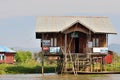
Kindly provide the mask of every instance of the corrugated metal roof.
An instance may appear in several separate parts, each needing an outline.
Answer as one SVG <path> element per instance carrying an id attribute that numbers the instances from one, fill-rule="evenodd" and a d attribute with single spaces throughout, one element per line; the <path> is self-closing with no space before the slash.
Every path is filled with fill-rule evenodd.
<path id="1" fill-rule="evenodd" d="M 4 46 L 0 46 L 0 52 L 5 52 L 14 53 L 17 52 L 9 48 Z"/>
<path id="2" fill-rule="evenodd" d="M 78 22 L 83 25 L 87 28 L 94 32 L 95 33 L 116 33 L 116 32 L 111 23 L 108 17 L 89 17 L 73 16 L 38 16 L 36 22 L 36 32 L 59 32 L 64 30 L 70 27 L 77 22 Z"/>

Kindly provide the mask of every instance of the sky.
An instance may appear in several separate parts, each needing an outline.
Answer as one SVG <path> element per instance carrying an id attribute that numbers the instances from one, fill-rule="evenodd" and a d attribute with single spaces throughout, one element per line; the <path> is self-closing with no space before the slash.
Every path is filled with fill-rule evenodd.
<path id="1" fill-rule="evenodd" d="M 109 44 L 120 44 L 120 5 L 120 0 L 0 0 L 0 45 L 11 47 L 15 47 L 32 48 L 36 48 L 40 47 L 40 42 L 39 40 L 35 38 L 36 20 L 36 16 L 105 16 L 109 17 L 112 23 L 118 34 L 116 35 L 110 35 L 109 38 Z"/>

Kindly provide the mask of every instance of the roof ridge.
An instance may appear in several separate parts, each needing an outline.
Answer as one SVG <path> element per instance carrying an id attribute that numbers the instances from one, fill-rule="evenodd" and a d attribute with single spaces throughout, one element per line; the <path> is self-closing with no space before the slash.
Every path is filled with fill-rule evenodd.
<path id="1" fill-rule="evenodd" d="M 39 17 L 63 17 L 76 18 L 110 18 L 106 16 L 36 16 Z"/>

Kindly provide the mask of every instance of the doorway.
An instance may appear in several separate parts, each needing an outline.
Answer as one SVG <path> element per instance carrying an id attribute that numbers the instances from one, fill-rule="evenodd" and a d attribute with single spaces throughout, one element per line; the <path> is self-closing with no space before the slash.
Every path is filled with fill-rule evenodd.
<path id="1" fill-rule="evenodd" d="M 75 53 L 79 53 L 79 37 L 77 38 L 75 38 Z"/>

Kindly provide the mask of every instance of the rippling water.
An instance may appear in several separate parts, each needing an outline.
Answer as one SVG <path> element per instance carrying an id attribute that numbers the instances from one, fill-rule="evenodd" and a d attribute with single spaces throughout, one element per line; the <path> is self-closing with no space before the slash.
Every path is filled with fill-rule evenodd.
<path id="1" fill-rule="evenodd" d="M 76 75 L 78 76 L 70 75 L 59 75 L 52 73 L 54 74 L 49 73 L 51 74 L 46 74 L 43 76 L 40 74 L 23 74 L 9 75 L 0 75 L 0 80 L 120 80 L 120 75 L 118 74 L 111 74 L 103 76 L 98 75 L 92 76 L 94 75 Z"/>

